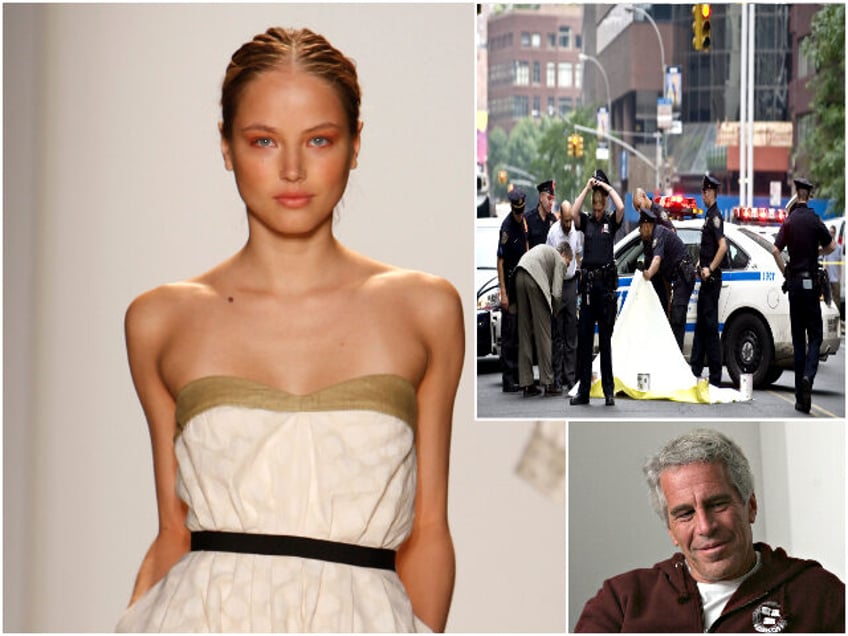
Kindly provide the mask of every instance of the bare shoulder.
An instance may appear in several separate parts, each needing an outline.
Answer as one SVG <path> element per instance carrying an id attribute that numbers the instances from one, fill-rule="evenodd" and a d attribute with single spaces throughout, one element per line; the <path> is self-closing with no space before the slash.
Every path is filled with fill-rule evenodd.
<path id="1" fill-rule="evenodd" d="M 461 312 L 461 305 L 459 293 L 449 281 L 439 276 L 419 271 L 389 267 L 376 274 L 372 279 L 372 284 L 382 292 L 388 300 L 395 300 L 407 306 L 414 306 L 417 311 L 422 311 L 443 313 L 448 312 Z"/>
<path id="2" fill-rule="evenodd" d="M 184 316 L 198 309 L 198 305 L 213 293 L 210 286 L 198 280 L 191 280 L 162 285 L 141 294 L 132 301 L 126 311 L 124 324 L 128 340 L 140 340 L 149 345 L 164 341 Z"/>

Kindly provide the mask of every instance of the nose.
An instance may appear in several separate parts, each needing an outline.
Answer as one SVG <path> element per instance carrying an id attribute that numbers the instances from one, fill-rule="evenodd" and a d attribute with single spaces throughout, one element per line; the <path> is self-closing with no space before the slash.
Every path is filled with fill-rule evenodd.
<path id="1" fill-rule="evenodd" d="M 696 530 L 701 536 L 710 536 L 713 532 L 715 528 L 715 521 L 710 511 L 705 508 L 699 508 L 695 510 Z"/>
<path id="2" fill-rule="evenodd" d="M 305 173 L 302 157 L 299 148 L 287 148 L 282 154 L 282 164 L 280 170 L 280 178 L 285 181 L 292 182 L 297 182 L 303 180 Z"/>

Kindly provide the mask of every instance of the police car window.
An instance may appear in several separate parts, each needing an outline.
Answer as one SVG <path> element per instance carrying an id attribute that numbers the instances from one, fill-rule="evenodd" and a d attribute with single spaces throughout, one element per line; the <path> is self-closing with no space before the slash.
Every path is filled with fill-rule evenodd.
<path id="1" fill-rule="evenodd" d="M 727 252 L 725 255 L 722 265 L 722 269 L 742 269 L 746 268 L 750 259 L 748 255 L 732 241 L 725 237 L 727 244 Z"/>
<path id="2" fill-rule="evenodd" d="M 691 262 L 696 265 L 699 261 L 699 254 L 701 235 L 700 229 L 680 228 L 678 230 L 678 235 L 685 244 L 688 250 Z"/>
<path id="3" fill-rule="evenodd" d="M 637 262 L 643 260 L 643 252 L 642 243 L 640 239 L 636 237 L 619 250 L 616 256 L 617 271 L 619 275 L 631 274 L 635 273 Z"/>

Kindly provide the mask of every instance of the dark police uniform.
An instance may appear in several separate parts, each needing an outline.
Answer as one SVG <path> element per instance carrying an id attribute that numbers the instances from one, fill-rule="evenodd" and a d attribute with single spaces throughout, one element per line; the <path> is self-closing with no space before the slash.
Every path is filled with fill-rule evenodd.
<path id="1" fill-rule="evenodd" d="M 572 399 L 572 403 L 586 403 L 590 392 L 594 334 L 594 328 L 597 323 L 603 394 L 610 400 L 614 395 L 614 384 L 611 354 L 611 338 L 617 311 L 617 296 L 618 279 L 613 250 L 616 233 L 621 225 L 616 219 L 615 212 L 605 212 L 599 221 L 593 215 L 580 212 L 580 228 L 584 233 L 584 250 L 579 293 L 581 302 L 578 321 L 577 377 L 579 384 L 579 394 Z M 604 176 L 603 181 L 608 182 Z"/>
<path id="2" fill-rule="evenodd" d="M 646 250 L 645 268 L 649 268 L 654 256 L 661 257 L 659 273 L 652 278 L 652 282 L 658 278 L 669 283 L 671 291 L 671 302 L 669 320 L 671 329 L 682 352 L 688 306 L 695 281 L 694 267 L 690 259 L 687 247 L 679 237 L 665 226 L 653 223 L 652 237 Z M 642 212 L 647 221 L 651 221 L 650 215 Z"/>
<path id="3" fill-rule="evenodd" d="M 656 276 L 650 280 L 657 294 L 664 312 L 668 317 L 669 313 L 670 282 L 662 276 Z M 651 213 L 656 220 L 656 224 L 664 227 L 676 234 L 676 229 L 664 208 L 652 201 L 650 207 Z M 645 266 L 648 267 L 653 257 L 653 252 L 650 243 L 643 242 L 643 252 L 645 255 Z"/>
<path id="4" fill-rule="evenodd" d="M 556 216 L 552 212 L 548 212 L 544 219 L 540 215 L 539 204 L 535 208 L 525 213 L 525 217 L 528 231 L 528 238 L 529 250 L 537 245 L 546 243 L 549 229 L 557 220 Z M 536 186 L 540 196 L 544 192 L 554 195 L 555 191 L 555 184 L 551 179 Z"/>
<path id="5" fill-rule="evenodd" d="M 817 371 L 823 335 L 821 309 L 819 298 L 822 291 L 817 273 L 818 269 L 818 248 L 830 245 L 832 238 L 827 228 L 817 214 L 804 203 L 798 203 L 781 227 L 773 245 L 781 252 L 785 246 L 789 254 L 789 263 L 786 269 L 790 309 L 791 331 L 794 355 L 796 410 L 809 412 L 812 386 Z M 812 189 L 812 185 L 805 179 L 796 179 L 796 188 Z"/>
<path id="6" fill-rule="evenodd" d="M 518 376 L 517 296 L 515 277 L 516 268 L 522 255 L 528 251 L 528 240 L 526 220 L 523 214 L 516 220 L 512 210 L 502 222 L 497 255 L 499 259 L 503 259 L 503 270 L 509 304 L 508 308 L 501 311 L 501 345 L 500 354 L 502 370 L 502 387 L 504 391 L 515 391 L 519 389 Z M 509 193 L 513 207 L 517 210 L 524 206 L 524 192 L 517 188 Z M 515 204 L 520 200 L 520 206 Z"/>
<path id="7" fill-rule="evenodd" d="M 699 378 L 703 369 L 705 356 L 709 367 L 709 383 L 715 386 L 720 386 L 722 371 L 722 362 L 719 335 L 718 306 L 722 282 L 721 270 L 719 265 L 706 280 L 702 279 L 697 304 L 697 316 L 690 362 L 693 374 Z M 723 217 L 715 202 L 707 211 L 705 221 L 701 231 L 701 240 L 699 252 L 699 270 L 710 266 L 719 248 L 720 240 L 724 238 L 723 227 Z M 717 190 L 719 181 L 710 176 L 705 176 L 702 188 Z"/>

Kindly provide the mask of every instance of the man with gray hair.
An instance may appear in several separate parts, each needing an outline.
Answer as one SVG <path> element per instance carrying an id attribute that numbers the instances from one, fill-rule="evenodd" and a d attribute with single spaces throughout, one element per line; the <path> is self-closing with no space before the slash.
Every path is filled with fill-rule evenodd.
<path id="1" fill-rule="evenodd" d="M 605 581 L 599 593 L 585 605 L 574 631 L 579 632 L 834 632 L 845 633 L 845 584 L 815 561 L 789 557 L 783 549 L 753 542 L 751 527 L 758 513 L 753 476 L 746 456 L 732 440 L 714 430 L 696 429 L 672 440 L 646 462 L 643 468 L 654 509 L 666 525 L 668 533 L 680 552 L 650 568 L 633 570 Z"/>

